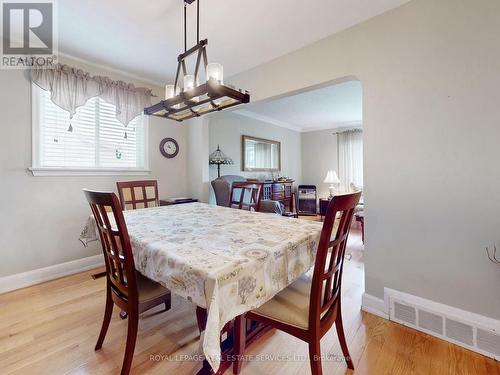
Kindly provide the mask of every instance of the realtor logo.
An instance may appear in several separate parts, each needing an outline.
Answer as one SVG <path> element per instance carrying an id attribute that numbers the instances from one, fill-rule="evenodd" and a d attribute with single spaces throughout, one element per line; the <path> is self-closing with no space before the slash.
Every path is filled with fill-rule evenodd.
<path id="1" fill-rule="evenodd" d="M 34 65 L 42 67 L 49 67 L 55 63 L 56 55 L 55 10 L 55 2 L 50 0 L 41 1 L 33 0 L 29 1 L 9 0 L 5 0 L 1 2 L 2 40 L 2 46 L 1 67 L 6 69 L 21 68 L 21 69 L 30 68 Z"/>

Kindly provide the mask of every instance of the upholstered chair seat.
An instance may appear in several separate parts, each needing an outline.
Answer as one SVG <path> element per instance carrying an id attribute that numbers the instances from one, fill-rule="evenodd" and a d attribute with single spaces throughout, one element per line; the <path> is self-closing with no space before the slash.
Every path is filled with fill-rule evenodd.
<path id="1" fill-rule="evenodd" d="M 309 274 L 305 274 L 300 278 L 276 295 L 270 300 L 255 310 L 252 310 L 254 314 L 270 318 L 276 321 L 304 329 L 308 329 L 309 321 L 309 308 L 311 289 L 311 278 Z"/>
<path id="2" fill-rule="evenodd" d="M 144 303 L 163 297 L 167 298 L 170 293 L 170 291 L 159 283 L 155 282 L 144 276 L 138 272 L 136 272 L 136 278 L 138 294 L 139 299 L 139 303 Z"/>
<path id="3" fill-rule="evenodd" d="M 304 274 L 298 279 L 276 295 L 270 300 L 252 312 L 259 315 L 270 318 L 274 320 L 300 328 L 304 329 L 308 329 L 309 323 L 310 299 L 312 284 L 312 279 L 314 267 L 310 271 Z M 326 263 L 330 262 L 330 254 L 328 254 Z M 324 295 L 324 290 L 325 286 L 323 285 L 322 295 Z M 326 314 L 326 310 L 321 316 L 321 318 Z"/>
<path id="4" fill-rule="evenodd" d="M 260 211 L 263 212 L 270 213 L 274 213 L 281 216 L 284 212 L 285 210 L 284 206 L 281 202 L 272 200 L 262 200 L 260 203 Z"/>

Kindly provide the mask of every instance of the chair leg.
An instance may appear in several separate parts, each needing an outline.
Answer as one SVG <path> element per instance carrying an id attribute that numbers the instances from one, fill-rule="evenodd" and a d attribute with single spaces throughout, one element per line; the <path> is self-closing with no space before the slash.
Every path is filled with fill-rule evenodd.
<path id="1" fill-rule="evenodd" d="M 130 312 L 128 318 L 128 326 L 127 339 L 124 358 L 121 373 L 121 375 L 128 375 L 130 371 L 132 363 L 135 347 L 137 335 L 138 327 L 138 316 L 137 312 Z"/>
<path id="2" fill-rule="evenodd" d="M 95 350 L 97 350 L 101 349 L 104 340 L 108 329 L 112 314 L 114 304 L 111 295 L 111 291 L 109 287 L 107 287 L 106 298 L 105 312 L 104 315 L 101 329 L 99 337 L 97 342 L 95 346 Z"/>
<path id="3" fill-rule="evenodd" d="M 197 324 L 200 332 L 200 334 L 205 330 L 207 319 L 207 313 L 206 309 L 197 306 L 196 311 Z"/>
<path id="4" fill-rule="evenodd" d="M 171 295 L 169 295 L 165 301 L 164 303 L 165 307 L 165 311 L 166 311 L 170 310 L 171 306 Z"/>
<path id="5" fill-rule="evenodd" d="M 322 375 L 321 354 L 320 346 L 320 342 L 319 339 L 309 342 L 309 355 L 311 370 L 312 375 Z"/>
<path id="6" fill-rule="evenodd" d="M 340 303 L 339 302 L 338 313 L 335 323 L 340 344 L 343 354 L 347 364 L 347 367 L 352 370 L 354 370 L 354 366 L 348 349 L 345 337 L 342 320 L 341 309 Z"/>
<path id="7" fill-rule="evenodd" d="M 240 372 L 245 348 L 246 338 L 246 319 L 244 315 L 240 315 L 235 318 L 234 327 L 234 339 L 235 359 L 233 365 L 233 374 L 238 375 Z"/>

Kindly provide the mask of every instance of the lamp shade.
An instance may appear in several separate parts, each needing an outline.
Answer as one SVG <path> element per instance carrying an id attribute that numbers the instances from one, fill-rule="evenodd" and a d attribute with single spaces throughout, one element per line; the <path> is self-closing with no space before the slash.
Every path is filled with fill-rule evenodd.
<path id="1" fill-rule="evenodd" d="M 219 164 L 217 165 L 224 164 L 228 165 L 230 164 L 234 164 L 233 160 L 225 154 L 220 150 L 219 145 L 216 150 L 209 156 L 209 164 Z"/>
<path id="2" fill-rule="evenodd" d="M 328 171 L 326 176 L 324 180 L 324 183 L 332 184 L 336 184 L 340 183 L 340 181 L 335 171 L 331 170 L 329 171 Z"/>

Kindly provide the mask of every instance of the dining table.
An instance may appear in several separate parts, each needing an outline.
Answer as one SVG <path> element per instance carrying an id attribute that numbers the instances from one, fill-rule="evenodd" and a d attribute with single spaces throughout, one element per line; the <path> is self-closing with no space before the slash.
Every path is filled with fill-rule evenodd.
<path id="1" fill-rule="evenodd" d="M 284 217 L 273 214 L 234 209 L 202 203 L 184 204 L 123 211 L 129 235 L 136 268 L 138 272 L 170 289 L 174 293 L 197 305 L 200 311 L 205 311 L 204 331 L 200 339 L 205 361 L 214 373 L 220 372 L 222 354 L 221 349 L 221 331 L 233 320 L 262 305 L 313 267 L 322 227 L 320 222 Z M 85 243 L 99 238 L 94 219 L 90 216 L 79 239 Z"/>

